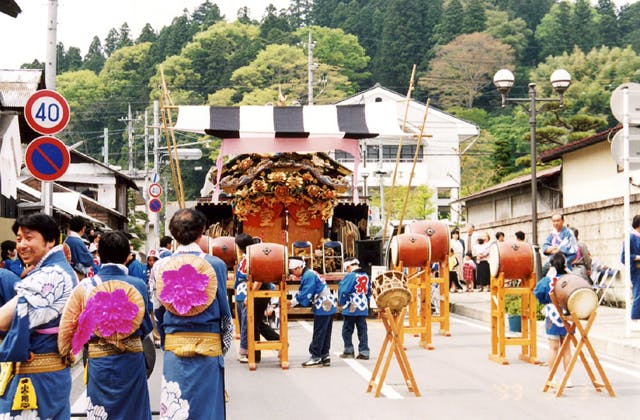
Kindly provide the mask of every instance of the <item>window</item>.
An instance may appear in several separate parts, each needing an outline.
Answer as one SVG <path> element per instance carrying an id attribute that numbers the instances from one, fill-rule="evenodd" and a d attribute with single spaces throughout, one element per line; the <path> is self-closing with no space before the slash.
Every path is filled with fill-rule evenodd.
<path id="1" fill-rule="evenodd" d="M 382 161 L 395 161 L 397 156 L 398 149 L 398 145 L 382 145 Z M 413 161 L 416 151 L 417 145 L 403 145 L 402 147 L 400 159 L 403 162 L 409 162 Z M 369 145 L 367 148 L 367 162 L 379 162 L 379 151 L 380 145 Z M 418 156 L 419 161 L 423 159 L 423 147 L 421 146 Z"/>
<path id="2" fill-rule="evenodd" d="M 354 157 L 350 154 L 340 150 L 335 150 L 335 160 L 339 161 L 340 162 L 352 162 L 354 161 Z"/>

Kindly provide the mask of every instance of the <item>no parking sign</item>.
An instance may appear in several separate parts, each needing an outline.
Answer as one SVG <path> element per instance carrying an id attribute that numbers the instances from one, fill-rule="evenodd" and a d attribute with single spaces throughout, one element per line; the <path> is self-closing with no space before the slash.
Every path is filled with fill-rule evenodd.
<path id="1" fill-rule="evenodd" d="M 27 146 L 25 153 L 25 164 L 34 177 L 42 181 L 52 181 L 57 179 L 64 175 L 70 164 L 70 154 L 65 144 L 60 140 L 54 137 L 48 136 L 43 136 L 35 139 Z"/>

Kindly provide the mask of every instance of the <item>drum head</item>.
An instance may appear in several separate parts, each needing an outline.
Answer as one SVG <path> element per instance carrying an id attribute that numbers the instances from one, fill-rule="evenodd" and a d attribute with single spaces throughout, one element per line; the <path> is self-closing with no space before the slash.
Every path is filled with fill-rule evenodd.
<path id="1" fill-rule="evenodd" d="M 409 290 L 401 288 L 394 288 L 383 291 L 377 298 L 376 301 L 378 308 L 383 309 L 388 307 L 393 311 L 399 311 L 410 303 L 411 299 L 411 294 Z"/>
<path id="2" fill-rule="evenodd" d="M 398 259 L 399 250 L 398 249 L 398 240 L 396 236 L 394 236 L 391 241 L 390 249 L 391 253 L 392 262 L 394 266 L 397 266 L 399 262 Z"/>
<path id="3" fill-rule="evenodd" d="M 492 277 L 497 277 L 499 273 L 500 267 L 500 253 L 499 248 L 497 243 L 493 243 L 490 247 L 488 261 L 490 268 L 490 273 Z"/>
<path id="4" fill-rule="evenodd" d="M 581 288 L 574 291 L 569 297 L 567 304 L 568 311 L 580 319 L 586 319 L 597 309 L 598 303 L 598 298 L 595 292 L 589 288 Z"/>

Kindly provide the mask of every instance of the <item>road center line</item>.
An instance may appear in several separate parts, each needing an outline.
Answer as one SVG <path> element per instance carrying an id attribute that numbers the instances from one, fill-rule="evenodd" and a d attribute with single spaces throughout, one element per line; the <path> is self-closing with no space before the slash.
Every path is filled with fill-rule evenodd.
<path id="1" fill-rule="evenodd" d="M 372 372 L 366 368 L 360 363 L 355 360 L 351 359 L 339 359 L 344 362 L 350 367 L 368 383 L 371 377 Z M 404 399 L 404 397 L 388 385 L 383 385 L 381 391 L 384 396 L 390 399 Z M 311 334 L 313 332 L 313 328 L 310 322 L 299 320 L 296 322 Z M 333 354 L 339 358 L 340 353 L 337 352 Z"/>

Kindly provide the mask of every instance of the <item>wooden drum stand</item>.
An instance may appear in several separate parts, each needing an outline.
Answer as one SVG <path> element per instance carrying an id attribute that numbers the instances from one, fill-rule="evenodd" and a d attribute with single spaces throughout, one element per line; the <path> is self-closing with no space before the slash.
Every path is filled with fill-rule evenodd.
<path id="1" fill-rule="evenodd" d="M 550 297 L 552 301 L 559 313 L 567 333 L 556 358 L 553 362 L 550 372 L 542 392 L 547 392 L 553 383 L 552 380 L 559 367 L 562 357 L 565 351 L 569 351 L 572 342 L 576 347 L 575 351 L 566 370 L 561 383 L 556 392 L 556 397 L 561 396 L 565 388 L 579 356 L 587 373 L 593 385 L 597 392 L 601 392 L 604 387 L 612 398 L 616 396 L 594 350 L 589 340 L 588 335 L 596 316 L 597 310 L 593 311 L 586 321 L 586 327 L 583 327 L 582 323 L 574 314 L 564 315 L 558 303 L 555 292 L 551 292 Z M 591 367 L 586 357 L 583 352 L 583 346 L 586 346 L 590 354 L 592 360 L 603 382 L 598 382 Z M 575 336 L 576 328 L 579 332 L 581 337 L 579 343 Z"/>
<path id="2" fill-rule="evenodd" d="M 404 334 L 410 334 L 416 336 L 420 333 L 420 346 L 430 350 L 435 348 L 432 342 L 432 328 L 431 299 L 432 295 L 431 290 L 431 279 L 429 265 L 422 267 L 410 269 L 407 279 L 407 286 L 411 294 L 411 300 L 408 306 L 409 310 L 409 325 L 404 325 L 402 317 L 400 320 L 400 341 L 404 343 Z M 399 265 L 395 270 L 399 271 L 403 271 L 402 260 Z M 418 305 L 421 309 L 418 315 Z"/>
<path id="3" fill-rule="evenodd" d="M 402 326 L 406 308 L 404 307 L 399 311 L 392 311 L 388 306 L 378 312 L 379 319 L 381 319 L 386 331 L 386 335 L 368 386 L 367 392 L 371 392 L 374 386 L 376 387 L 375 397 L 379 397 L 382 387 L 388 371 L 392 355 L 395 354 L 404 379 L 409 391 L 414 393 L 417 397 L 421 396 L 419 391 L 402 342 Z M 377 376 L 386 352 L 386 357 L 379 378 Z"/>
<path id="4" fill-rule="evenodd" d="M 439 268 L 439 277 L 429 277 L 431 285 L 438 284 L 440 292 L 439 307 L 439 315 L 432 315 L 432 322 L 440 322 L 439 334 L 445 336 L 451 336 L 450 329 L 450 289 L 449 266 L 448 261 L 446 258 L 444 261 L 438 262 Z"/>
<path id="5" fill-rule="evenodd" d="M 522 353 L 518 356 L 522 360 L 535 364 L 539 363 L 537 359 L 536 324 L 536 300 L 533 292 L 536 282 L 535 273 L 532 272 L 528 278 L 521 279 L 523 283 L 518 287 L 505 287 L 504 273 L 500 272 L 497 277 L 491 277 L 490 284 L 491 326 L 491 352 L 489 359 L 498 363 L 506 365 L 508 361 L 506 357 L 506 345 L 522 345 Z M 505 316 L 505 295 L 516 295 L 520 297 L 522 303 L 521 318 L 521 337 L 506 337 Z"/>
<path id="6" fill-rule="evenodd" d="M 282 278 L 277 289 L 273 291 L 269 290 L 254 290 L 254 286 L 257 282 L 253 280 L 253 276 L 249 274 L 247 281 L 247 328 L 249 369 L 252 371 L 256 370 L 255 350 L 279 350 L 281 367 L 284 371 L 289 368 L 288 355 L 288 322 L 286 275 L 284 272 Z M 280 341 L 258 341 L 260 337 L 255 337 L 254 328 L 255 324 L 254 311 L 254 298 L 271 298 L 273 297 L 279 298 L 280 318 L 279 331 L 280 337 Z"/>

